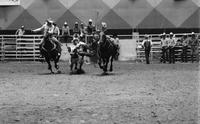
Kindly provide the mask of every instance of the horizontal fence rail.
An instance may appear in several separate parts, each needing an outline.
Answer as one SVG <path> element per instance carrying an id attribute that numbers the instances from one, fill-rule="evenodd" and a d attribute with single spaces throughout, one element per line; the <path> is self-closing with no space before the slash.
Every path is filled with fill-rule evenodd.
<path id="1" fill-rule="evenodd" d="M 42 35 L 26 35 L 22 36 L 10 35 L 0 35 L 0 61 L 38 61 L 42 59 L 38 57 L 40 52 L 39 49 L 39 43 L 40 43 L 42 39 Z M 136 39 L 133 41 L 136 41 L 136 60 L 144 61 L 144 50 L 145 49 L 141 48 L 141 45 L 145 35 L 118 35 L 119 39 Z M 149 34 L 151 41 L 152 39 L 152 47 L 150 55 L 151 56 L 151 60 L 159 60 L 161 56 L 161 43 L 160 39 L 159 34 L 151 34 L 150 36 Z M 181 49 L 181 47 L 177 45 L 175 54 L 176 58 L 176 61 L 180 61 Z M 177 40 L 181 38 L 184 34 L 175 34 L 175 37 Z M 91 36 L 90 34 L 88 37 L 87 35 L 85 40 L 87 43 L 88 38 L 92 37 Z M 190 49 L 188 49 L 188 53 L 189 51 L 190 53 Z M 189 53 L 187 54 L 190 55 Z"/>

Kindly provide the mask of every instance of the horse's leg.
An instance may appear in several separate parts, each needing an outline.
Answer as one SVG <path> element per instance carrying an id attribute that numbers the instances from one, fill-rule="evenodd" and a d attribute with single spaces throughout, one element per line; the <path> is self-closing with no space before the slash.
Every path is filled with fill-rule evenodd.
<path id="1" fill-rule="evenodd" d="M 75 70 L 79 69 L 78 68 L 78 62 L 76 62 L 75 65 Z"/>
<path id="2" fill-rule="evenodd" d="M 60 55 L 56 56 L 54 59 L 55 67 L 57 71 L 57 73 L 61 73 L 61 71 L 59 69 L 58 60 L 59 62 Z"/>
<path id="3" fill-rule="evenodd" d="M 111 56 L 110 65 L 110 70 L 108 71 L 112 72 L 113 70 L 113 62 L 114 56 Z"/>
<path id="4" fill-rule="evenodd" d="M 84 62 L 84 57 L 81 57 L 80 59 L 79 66 L 79 70 L 82 70 L 82 66 Z"/>
<path id="5" fill-rule="evenodd" d="M 102 70 L 103 69 L 101 57 L 98 61 L 99 66 Z"/>
<path id="6" fill-rule="evenodd" d="M 73 72 L 73 65 L 75 64 L 71 63 L 70 64 L 70 72 Z"/>
<path id="7" fill-rule="evenodd" d="M 52 69 L 51 63 L 49 58 L 46 58 L 46 62 L 48 63 L 48 69 L 52 72 L 50 73 L 54 73 Z"/>
<path id="8" fill-rule="evenodd" d="M 107 71 L 108 61 L 109 63 L 109 58 L 106 58 L 102 61 L 104 61 L 103 64 L 103 70 L 105 74 Z"/>

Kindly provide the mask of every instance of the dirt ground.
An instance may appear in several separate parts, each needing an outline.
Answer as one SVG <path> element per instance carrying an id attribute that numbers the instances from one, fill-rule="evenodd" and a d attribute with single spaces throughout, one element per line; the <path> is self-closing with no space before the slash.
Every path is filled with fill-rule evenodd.
<path id="1" fill-rule="evenodd" d="M 154 64 L 148 65 L 142 64 L 138 64 L 131 62 L 114 62 L 114 71 L 108 75 L 101 75 L 101 70 L 91 65 L 83 65 L 86 73 L 82 75 L 69 75 L 69 65 L 65 62 L 60 63 L 62 74 L 48 74 L 47 65 L 39 63 L 31 63 L 25 62 L 21 63 L 15 62 L 8 62 L 6 63 L 0 63 L 0 124 L 198 124 L 198 106 L 199 84 L 198 84 L 200 75 L 199 70 L 199 64 L 167 64 Z"/>

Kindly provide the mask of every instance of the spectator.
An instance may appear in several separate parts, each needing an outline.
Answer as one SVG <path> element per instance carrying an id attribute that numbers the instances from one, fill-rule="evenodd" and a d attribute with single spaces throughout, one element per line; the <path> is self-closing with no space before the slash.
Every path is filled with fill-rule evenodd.
<path id="1" fill-rule="evenodd" d="M 83 23 L 81 23 L 80 26 L 80 41 L 85 42 L 86 29 L 85 28 Z"/>
<path id="2" fill-rule="evenodd" d="M 78 35 L 79 38 L 80 35 L 80 31 L 79 27 L 78 22 L 75 22 L 75 24 L 73 30 L 73 36 Z"/>
<path id="3" fill-rule="evenodd" d="M 53 34 L 55 38 L 56 36 L 57 40 L 60 34 L 60 30 L 56 23 L 54 21 L 53 26 L 54 24 L 54 29 Z"/>
<path id="4" fill-rule="evenodd" d="M 94 27 L 92 19 L 89 19 L 89 20 L 86 30 L 88 36 L 87 37 L 87 45 L 89 43 L 90 44 L 91 43 L 93 39 L 93 35 L 95 31 L 95 25 Z"/>
<path id="5" fill-rule="evenodd" d="M 166 38 L 166 34 L 164 32 L 162 35 L 161 42 L 162 51 L 162 55 L 161 59 L 162 57 L 162 62 L 165 63 L 166 63 L 167 58 L 168 54 L 168 42 Z"/>
<path id="6" fill-rule="evenodd" d="M 169 54 L 169 61 L 170 65 L 172 62 L 174 65 L 175 61 L 175 47 L 176 43 L 173 33 L 171 32 L 169 36 L 168 42 Z"/>
<path id="7" fill-rule="evenodd" d="M 191 60 L 193 64 L 194 60 L 194 55 L 196 58 L 197 63 L 199 60 L 199 52 L 198 47 L 199 49 L 199 43 L 198 39 L 195 34 L 196 33 L 192 32 L 191 39 L 190 39 L 191 53 Z"/>
<path id="8" fill-rule="evenodd" d="M 16 31 L 15 35 L 22 36 L 25 34 L 25 30 L 24 26 L 20 26 L 22 27 L 20 28 Z"/>
<path id="9" fill-rule="evenodd" d="M 87 26 L 87 33 L 88 35 L 92 35 L 95 31 L 95 26 L 93 24 L 92 18 L 91 20 L 90 18 Z"/>
<path id="10" fill-rule="evenodd" d="M 64 24 L 62 28 L 62 36 L 64 40 L 64 42 L 67 42 L 69 37 L 70 37 L 70 29 L 67 23 L 68 22 L 64 22 Z"/>
<path id="11" fill-rule="evenodd" d="M 187 56 L 188 58 L 187 53 L 189 43 L 189 39 L 187 34 L 184 34 L 183 38 L 182 39 L 182 53 L 181 58 L 182 62 L 187 62 Z"/>
<path id="12" fill-rule="evenodd" d="M 143 41 L 142 45 L 145 51 L 146 64 L 150 64 L 149 60 L 152 43 L 152 41 L 150 40 L 148 35 L 146 35 L 144 40 Z"/>

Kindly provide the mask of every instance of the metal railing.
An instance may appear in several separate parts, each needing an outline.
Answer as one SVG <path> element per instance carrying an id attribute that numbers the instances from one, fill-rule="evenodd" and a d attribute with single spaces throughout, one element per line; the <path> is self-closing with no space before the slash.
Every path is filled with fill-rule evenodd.
<path id="1" fill-rule="evenodd" d="M 38 61 L 42 58 L 39 58 L 39 43 L 40 43 L 42 39 L 42 35 L 26 35 L 22 36 L 10 35 L 0 35 L 0 60 L 3 61 L 11 61 L 9 60 L 16 61 Z M 140 48 L 139 46 L 140 46 L 143 40 L 145 35 L 119 35 L 117 36 L 121 39 L 136 39 L 136 52 L 137 56 L 136 59 L 139 60 L 144 60 L 144 49 Z M 159 59 L 161 55 L 161 52 L 160 39 L 158 34 L 152 34 L 150 35 L 149 35 L 152 41 L 152 47 L 150 55 L 151 55 L 151 59 L 154 60 Z M 182 37 L 184 35 L 182 34 L 175 34 L 175 36 L 177 39 Z M 87 35 L 85 40 L 87 43 L 87 39 L 92 36 L 90 34 L 88 37 Z"/>

